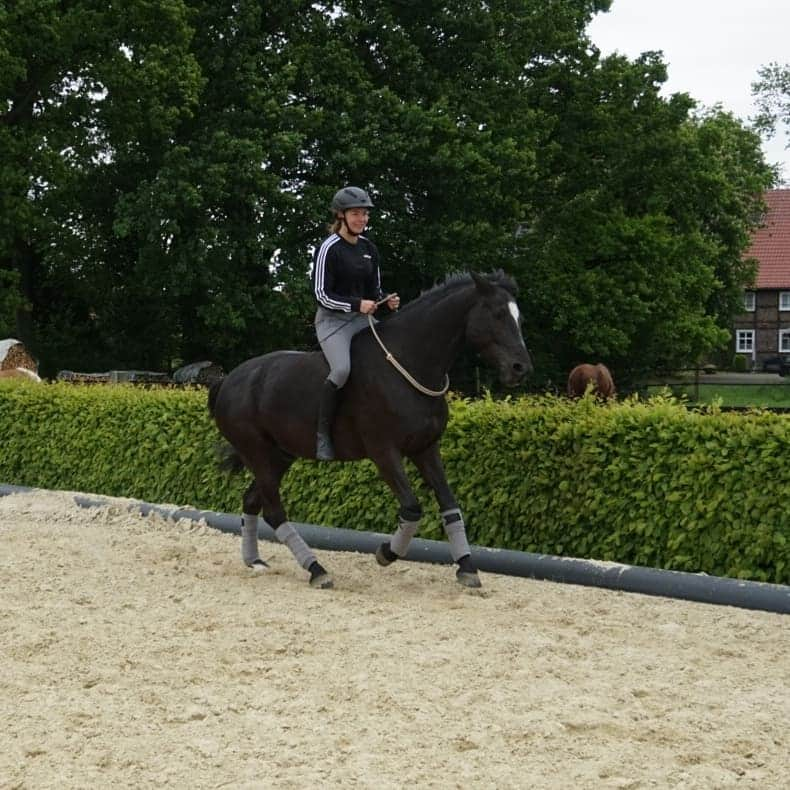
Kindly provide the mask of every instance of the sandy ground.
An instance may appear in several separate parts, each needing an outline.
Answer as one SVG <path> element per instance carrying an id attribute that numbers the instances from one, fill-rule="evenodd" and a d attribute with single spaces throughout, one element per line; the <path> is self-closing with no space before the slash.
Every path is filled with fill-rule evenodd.
<path id="1" fill-rule="evenodd" d="M 284 548 L 264 542 L 262 554 L 275 566 L 266 576 L 254 576 L 238 561 L 239 539 L 190 522 L 134 515 L 117 500 L 107 508 L 81 509 L 64 492 L 0 496 L 0 787 L 369 788 L 787 788 L 790 762 L 790 617 L 485 574 L 480 593 L 457 586 L 451 568 L 402 563 L 381 570 L 370 555 L 320 553 L 337 582 L 333 591 L 314 590 Z"/>

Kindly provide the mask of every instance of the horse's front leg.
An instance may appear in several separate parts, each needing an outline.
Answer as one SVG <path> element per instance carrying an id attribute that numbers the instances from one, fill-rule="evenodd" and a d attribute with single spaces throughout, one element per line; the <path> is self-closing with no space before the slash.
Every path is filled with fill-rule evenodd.
<path id="1" fill-rule="evenodd" d="M 410 456 L 428 486 L 433 490 L 439 506 L 445 532 L 448 538 L 452 559 L 459 565 L 456 574 L 458 582 L 465 586 L 476 588 L 482 586 L 471 556 L 471 550 L 467 538 L 463 516 L 447 481 L 437 441 L 422 452 Z"/>
<path id="2" fill-rule="evenodd" d="M 404 469 L 401 456 L 397 451 L 392 450 L 385 454 L 370 455 L 376 465 L 380 476 L 388 485 L 399 502 L 398 526 L 390 540 L 381 544 L 376 553 L 376 559 L 380 565 L 387 566 L 406 555 L 410 543 L 417 531 L 422 514 L 422 509 L 412 489 Z"/>

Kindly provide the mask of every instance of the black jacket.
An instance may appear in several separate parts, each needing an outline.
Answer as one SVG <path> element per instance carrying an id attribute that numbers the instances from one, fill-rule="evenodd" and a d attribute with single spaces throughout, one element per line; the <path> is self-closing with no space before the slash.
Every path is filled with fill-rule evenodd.
<path id="1" fill-rule="evenodd" d="M 319 304 L 328 309 L 346 312 L 358 312 L 362 298 L 377 301 L 382 298 L 378 251 L 374 243 L 364 236 L 359 236 L 356 244 L 351 244 L 337 234 L 332 234 L 317 248 L 314 257 L 312 279 L 314 294 Z"/>

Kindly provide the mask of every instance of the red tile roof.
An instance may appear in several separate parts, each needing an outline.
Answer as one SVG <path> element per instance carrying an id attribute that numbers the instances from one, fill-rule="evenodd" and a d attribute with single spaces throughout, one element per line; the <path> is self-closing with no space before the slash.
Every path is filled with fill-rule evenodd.
<path id="1" fill-rule="evenodd" d="M 765 193 L 765 201 L 768 208 L 764 226 L 758 229 L 754 234 L 751 247 L 747 250 L 746 256 L 758 258 L 759 268 L 756 280 L 756 289 L 790 289 L 790 189 L 775 189 Z"/>

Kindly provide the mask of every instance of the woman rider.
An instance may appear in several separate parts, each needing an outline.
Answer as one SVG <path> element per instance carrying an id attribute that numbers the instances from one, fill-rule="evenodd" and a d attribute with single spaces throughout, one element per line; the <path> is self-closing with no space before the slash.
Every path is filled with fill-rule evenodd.
<path id="1" fill-rule="evenodd" d="M 317 338 L 331 369 L 321 391 L 315 456 L 319 460 L 333 460 L 334 452 L 331 437 L 331 428 L 337 406 L 339 391 L 350 376 L 350 347 L 353 336 L 369 325 L 366 316 L 375 312 L 382 297 L 378 251 L 374 243 L 362 234 L 367 226 L 372 202 L 368 194 L 358 187 L 346 186 L 336 193 L 331 204 L 334 219 L 330 234 L 315 251 L 312 276 L 314 293 L 318 304 L 315 319 Z M 390 294 L 385 302 L 392 311 L 398 308 L 400 300 L 397 294 Z"/>

